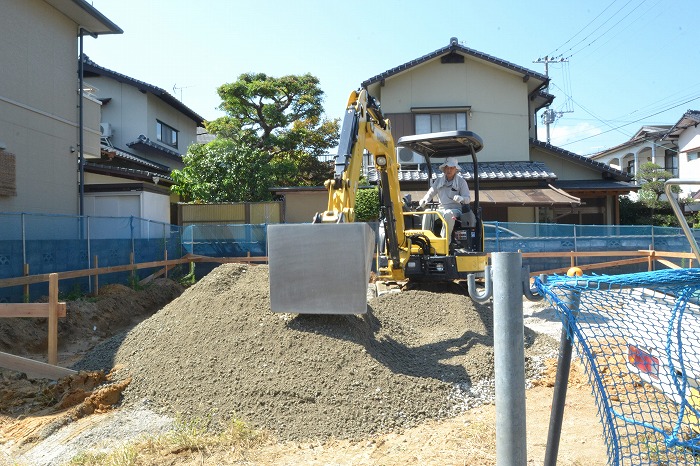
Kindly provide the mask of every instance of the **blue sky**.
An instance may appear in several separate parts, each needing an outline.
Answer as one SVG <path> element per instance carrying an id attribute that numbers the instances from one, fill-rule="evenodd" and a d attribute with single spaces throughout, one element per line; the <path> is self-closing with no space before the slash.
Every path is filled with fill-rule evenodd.
<path id="1" fill-rule="evenodd" d="M 216 88 L 246 72 L 261 72 L 274 76 L 310 73 L 318 77 L 325 96 L 326 118 L 341 118 L 350 92 L 366 79 L 447 45 L 454 36 L 465 46 L 544 74 L 545 65 L 535 62 L 547 56 L 568 61 L 549 63 L 550 91 L 556 98 L 551 108 L 561 114 L 550 128 L 551 143 L 584 156 L 627 141 L 642 125 L 675 124 L 687 109 L 700 110 L 700 48 L 696 44 L 700 3 L 696 0 L 627 0 L 549 1 L 495 0 L 490 2 L 467 0 L 442 1 L 386 0 L 379 1 L 247 0 L 88 0 L 93 6 L 124 30 L 124 34 L 85 38 L 84 51 L 97 64 L 167 90 L 207 120 L 221 116 Z M 546 139 L 540 119 L 541 139 Z"/>

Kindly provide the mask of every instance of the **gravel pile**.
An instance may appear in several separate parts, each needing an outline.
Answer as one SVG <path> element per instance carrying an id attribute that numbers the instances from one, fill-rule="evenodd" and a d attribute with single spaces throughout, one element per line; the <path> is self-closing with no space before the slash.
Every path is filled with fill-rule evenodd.
<path id="1" fill-rule="evenodd" d="M 368 313 L 362 316 L 304 315 L 277 314 L 270 311 L 268 266 L 221 265 L 161 310 L 127 333 L 112 338 L 94 349 L 74 368 L 107 370 L 120 366 L 119 375 L 133 378 L 123 397 L 125 407 L 145 402 L 161 414 L 191 416 L 216 422 L 232 418 L 242 419 L 254 427 L 270 430 L 281 440 L 300 440 L 336 438 L 358 439 L 370 435 L 410 427 L 431 419 L 446 418 L 493 399 L 493 332 L 491 304 L 477 305 L 459 289 L 445 286 L 384 295 L 368 301 Z M 557 342 L 548 337 L 525 330 L 527 377 L 538 377 L 542 360 L 557 353 Z"/>

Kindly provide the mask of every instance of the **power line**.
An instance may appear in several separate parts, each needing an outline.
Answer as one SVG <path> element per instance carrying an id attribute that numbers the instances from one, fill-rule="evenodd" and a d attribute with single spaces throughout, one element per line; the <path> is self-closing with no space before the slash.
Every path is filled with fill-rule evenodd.
<path id="1" fill-rule="evenodd" d="M 548 54 L 550 56 L 554 56 L 556 52 L 567 44 L 571 41 L 582 32 L 608 10 L 617 0 L 613 0 L 612 2 L 592 20 L 588 23 L 564 43 Z"/>
<path id="2" fill-rule="evenodd" d="M 578 53 L 584 50 L 595 43 L 632 14 L 636 10 L 648 0 L 644 0 L 636 6 L 629 12 L 619 20 L 598 36 L 590 42 L 578 50 L 571 53 L 567 58 L 569 58 Z M 633 0 L 629 0 L 616 14 L 629 4 Z"/>
<path id="3" fill-rule="evenodd" d="M 596 137 L 624 127 L 634 123 L 637 123 L 641 121 L 652 117 L 693 101 L 700 99 L 700 95 L 693 98 L 680 103 L 672 107 L 667 108 L 646 116 L 629 122 L 594 135 L 582 138 L 578 140 L 573 141 L 562 144 L 564 146 L 576 143 Z M 589 112 L 589 114 L 594 115 Z"/>

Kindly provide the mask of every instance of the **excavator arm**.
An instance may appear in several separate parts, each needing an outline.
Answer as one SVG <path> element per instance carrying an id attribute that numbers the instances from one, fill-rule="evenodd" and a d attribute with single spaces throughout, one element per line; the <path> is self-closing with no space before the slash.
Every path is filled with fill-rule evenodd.
<path id="1" fill-rule="evenodd" d="M 415 228 L 417 218 L 435 216 L 445 222 L 441 213 L 433 211 L 405 211 L 399 184 L 399 169 L 389 120 L 384 118 L 377 102 L 364 89 L 350 93 L 343 122 L 333 178 L 324 182 L 328 193 L 327 209 L 316 214 L 309 224 L 270 224 L 267 229 L 270 282 L 270 308 L 275 312 L 322 314 L 361 314 L 367 311 L 367 296 L 373 255 L 377 251 L 377 277 L 384 281 L 442 281 L 466 278 L 469 273 L 483 273 L 488 258 L 483 248 L 483 227 L 480 221 L 471 229 L 455 230 L 455 234 L 444 237 L 428 228 Z M 429 163 L 430 158 L 469 153 L 474 162 L 476 208 L 478 213 L 478 172 L 475 152 L 482 148 L 481 138 L 465 130 L 401 137 L 400 144 L 425 156 Z M 372 157 L 378 176 L 381 208 L 379 226 L 379 249 L 375 239 L 377 235 L 367 223 L 356 221 L 355 202 L 365 156 Z M 409 216 L 414 227 L 407 230 L 405 216 Z M 456 232 L 463 234 L 457 239 Z"/>
<path id="2" fill-rule="evenodd" d="M 328 193 L 327 211 L 316 213 L 311 224 L 282 224 L 268 226 L 268 260 L 270 271 L 271 309 L 276 312 L 352 314 L 366 313 L 366 298 L 373 255 L 376 249 L 375 234 L 367 223 L 356 222 L 355 204 L 365 153 L 372 157 L 379 176 L 380 192 L 388 249 L 396 279 L 403 279 L 401 256 L 407 257 L 404 234 L 404 219 L 402 214 L 395 148 L 389 121 L 383 118 L 379 105 L 363 88 L 350 94 L 343 122 L 333 178 L 324 182 Z"/>
<path id="3" fill-rule="evenodd" d="M 398 235 L 403 233 L 403 219 L 401 213 L 400 190 L 398 184 L 398 166 L 395 159 L 395 148 L 389 121 L 384 119 L 378 104 L 364 89 L 350 93 L 342 126 L 338 152 L 335 162 L 335 172 L 333 178 L 324 182 L 328 192 L 328 210 L 315 216 L 314 223 L 338 223 L 355 221 L 354 209 L 359 182 L 362 172 L 363 159 L 366 152 L 374 158 L 374 165 L 379 173 L 383 196 L 389 196 L 391 209 L 397 221 Z M 385 182 L 381 183 L 383 177 Z"/>

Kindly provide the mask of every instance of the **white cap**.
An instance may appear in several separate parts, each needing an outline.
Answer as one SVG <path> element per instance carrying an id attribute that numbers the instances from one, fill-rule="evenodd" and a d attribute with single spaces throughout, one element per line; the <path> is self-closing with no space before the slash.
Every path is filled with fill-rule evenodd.
<path id="1" fill-rule="evenodd" d="M 461 171 L 461 167 L 460 167 L 456 158 L 454 157 L 450 157 L 446 158 L 445 162 L 439 166 L 440 170 L 444 170 L 445 167 L 454 167 L 458 170 L 456 171 Z"/>

